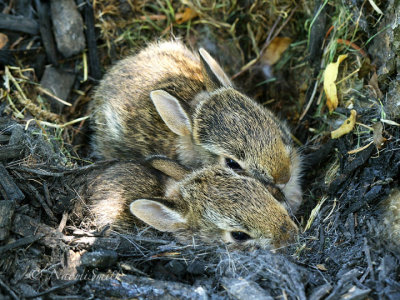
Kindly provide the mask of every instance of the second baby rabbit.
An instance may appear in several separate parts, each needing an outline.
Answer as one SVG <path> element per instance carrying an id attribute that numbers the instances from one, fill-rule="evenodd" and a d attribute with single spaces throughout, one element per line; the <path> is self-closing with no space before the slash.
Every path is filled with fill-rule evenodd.
<path id="1" fill-rule="evenodd" d="M 155 154 L 162 154 L 179 161 L 188 167 L 197 168 L 207 165 L 217 164 L 229 167 L 240 174 L 245 174 L 261 181 L 279 198 L 281 190 L 286 198 L 285 204 L 292 212 L 296 211 L 302 200 L 299 178 L 300 168 L 300 158 L 292 142 L 288 128 L 269 111 L 235 89 L 229 78 L 218 64 L 204 49 L 199 49 L 200 57 L 192 52 L 178 41 L 152 43 L 136 55 L 125 58 L 116 64 L 105 76 L 98 87 L 91 105 L 95 133 L 93 143 L 98 155 L 104 158 L 112 158 L 125 159 L 140 158 Z"/>
<path id="2" fill-rule="evenodd" d="M 86 199 L 97 226 L 111 224 L 113 229 L 121 231 L 131 231 L 136 222 L 135 217 L 161 231 L 172 232 L 182 241 L 191 243 L 193 237 L 197 237 L 207 243 L 222 241 L 241 248 L 253 247 L 276 248 L 283 246 L 295 238 L 297 231 L 297 227 L 291 219 L 283 205 L 278 202 L 260 182 L 250 177 L 239 175 L 229 169 L 218 166 L 210 166 L 191 172 L 179 164 L 164 157 L 154 157 L 148 162 L 152 167 L 132 162 L 115 162 L 101 170 L 95 170 L 85 175 L 86 184 L 79 183 L 81 192 Z"/>

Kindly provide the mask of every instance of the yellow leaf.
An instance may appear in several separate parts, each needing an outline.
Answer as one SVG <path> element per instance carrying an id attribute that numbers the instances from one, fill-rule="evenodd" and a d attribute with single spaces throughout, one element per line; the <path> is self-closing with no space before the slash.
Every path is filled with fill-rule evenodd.
<path id="1" fill-rule="evenodd" d="M 290 38 L 286 37 L 275 37 L 271 42 L 265 51 L 261 58 L 261 62 L 263 63 L 271 66 L 277 62 L 280 58 L 284 51 L 288 48 L 292 41 Z"/>
<path id="2" fill-rule="evenodd" d="M 0 49 L 1 49 L 6 46 L 7 42 L 8 44 L 8 39 L 7 35 L 6 35 L 2 33 L 0 33 Z"/>
<path id="3" fill-rule="evenodd" d="M 378 80 L 378 76 L 375 70 L 372 75 L 370 81 L 369 79 L 369 84 L 372 88 L 375 93 L 376 97 L 382 100 L 383 94 L 379 87 Z"/>
<path id="4" fill-rule="evenodd" d="M 327 271 L 327 268 L 322 264 L 317 264 L 316 266 L 319 270 L 323 271 Z"/>
<path id="5" fill-rule="evenodd" d="M 327 105 L 330 112 L 334 111 L 337 108 L 338 104 L 337 91 L 335 82 L 337 78 L 339 65 L 346 57 L 347 59 L 347 54 L 343 55 L 340 55 L 335 63 L 330 63 L 326 68 L 324 74 L 324 90 L 327 97 Z"/>
<path id="6" fill-rule="evenodd" d="M 192 9 L 188 7 L 186 7 L 183 13 L 177 13 L 175 16 L 175 20 L 177 24 L 181 24 L 190 20 L 198 16 L 198 13 Z"/>
<path id="7" fill-rule="evenodd" d="M 331 137 L 332 139 L 336 139 L 352 131 L 355 125 L 356 121 L 357 112 L 355 110 L 351 110 L 351 114 L 349 118 L 345 120 L 341 126 L 337 129 L 331 132 Z"/>

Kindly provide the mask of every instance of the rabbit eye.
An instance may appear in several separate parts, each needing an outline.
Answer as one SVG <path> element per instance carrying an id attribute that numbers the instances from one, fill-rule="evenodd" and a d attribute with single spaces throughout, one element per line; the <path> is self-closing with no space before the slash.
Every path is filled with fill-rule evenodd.
<path id="1" fill-rule="evenodd" d="M 230 233 L 233 239 L 238 242 L 244 242 L 252 238 L 247 234 L 241 231 L 232 231 Z"/>
<path id="2" fill-rule="evenodd" d="M 241 166 L 234 160 L 230 158 L 225 158 L 225 162 L 228 167 L 234 170 L 242 170 Z"/>

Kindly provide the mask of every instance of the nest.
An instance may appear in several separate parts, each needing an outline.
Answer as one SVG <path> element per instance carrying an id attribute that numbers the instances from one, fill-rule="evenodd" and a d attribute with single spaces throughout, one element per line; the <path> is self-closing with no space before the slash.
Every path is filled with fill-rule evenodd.
<path id="1" fill-rule="evenodd" d="M 82 50 L 68 57 L 61 57 L 59 46 L 45 31 L 46 18 L 55 25 L 56 10 L 38 1 L 24 13 L 19 6 L 22 1 L 7 5 L 0 1 L 0 6 L 8 21 L 6 34 L 9 41 L 0 47 L 3 82 L 0 91 L 0 194 L 4 200 L 0 200 L 0 297 L 15 299 L 44 297 L 49 298 L 178 298 L 203 299 L 207 298 L 320 299 L 400 298 L 399 235 L 392 222 L 398 222 L 397 192 L 400 164 L 399 88 L 396 65 L 398 40 L 392 28 L 399 26 L 394 14 L 400 7 L 383 1 L 343 1 L 334 6 L 326 1 L 299 3 L 292 1 L 249 2 L 209 1 L 154 2 L 144 1 L 99 1 L 79 3 L 78 10 L 85 25 L 86 52 Z M 75 208 L 85 200 L 72 183 L 94 168 L 102 168 L 105 163 L 93 161 L 89 146 L 90 134 L 86 109 L 91 93 L 101 75 L 112 63 L 158 38 L 178 36 L 194 48 L 202 46 L 209 50 L 235 79 L 238 88 L 273 110 L 292 127 L 294 139 L 300 144 L 304 159 L 303 181 L 304 201 L 296 220 L 303 229 L 298 241 L 279 254 L 264 249 L 248 252 L 233 251 L 224 245 L 178 244 L 170 234 L 162 234 L 149 228 L 136 227 L 130 235 L 94 226 L 89 214 Z M 344 52 L 350 55 L 340 65 L 337 84 L 339 105 L 332 114 L 328 112 L 322 85 L 324 68 Z M 351 132 L 332 140 L 329 134 L 348 118 L 352 109 L 357 111 L 357 119 Z M 277 47 L 277 36 L 292 39 L 285 52 L 271 51 L 271 44 Z M 28 25 L 11 18 L 22 14 Z M 45 68 L 46 62 L 52 62 L 52 67 Z"/>

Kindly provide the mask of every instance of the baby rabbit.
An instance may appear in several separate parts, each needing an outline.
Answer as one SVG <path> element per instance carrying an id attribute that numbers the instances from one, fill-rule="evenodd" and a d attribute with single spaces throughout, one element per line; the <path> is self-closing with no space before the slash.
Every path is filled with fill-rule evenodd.
<path id="1" fill-rule="evenodd" d="M 173 232 L 179 240 L 190 243 L 193 237 L 197 237 L 207 243 L 214 243 L 218 241 L 223 241 L 239 248 L 255 247 L 270 248 L 279 248 L 293 240 L 297 232 L 297 227 L 291 219 L 286 210 L 270 193 L 260 182 L 250 177 L 241 176 L 229 169 L 217 165 L 206 167 L 190 173 L 186 168 L 171 160 L 161 157 L 153 157 L 149 162 L 152 167 L 148 167 L 132 162 L 117 162 L 107 167 L 101 172 L 94 172 L 88 176 L 89 180 L 87 186 L 82 189 L 87 198 L 96 222 L 99 226 L 110 224 L 118 231 L 129 231 L 137 222 L 137 218 L 158 230 L 166 232 Z"/>
<path id="2" fill-rule="evenodd" d="M 97 89 L 91 107 L 95 133 L 93 143 L 98 155 L 104 158 L 112 158 L 125 159 L 140 158 L 155 154 L 163 154 L 173 159 L 177 159 L 186 166 L 193 168 L 215 164 L 229 167 L 240 174 L 245 174 L 261 181 L 279 198 L 281 189 L 286 198 L 286 206 L 295 212 L 302 200 L 299 181 L 300 165 L 299 155 L 293 145 L 288 128 L 268 110 L 234 89 L 230 80 L 215 60 L 202 48 L 199 52 L 200 56 L 196 55 L 179 42 L 171 41 L 151 44 L 136 55 L 122 60 L 107 73 Z"/>

